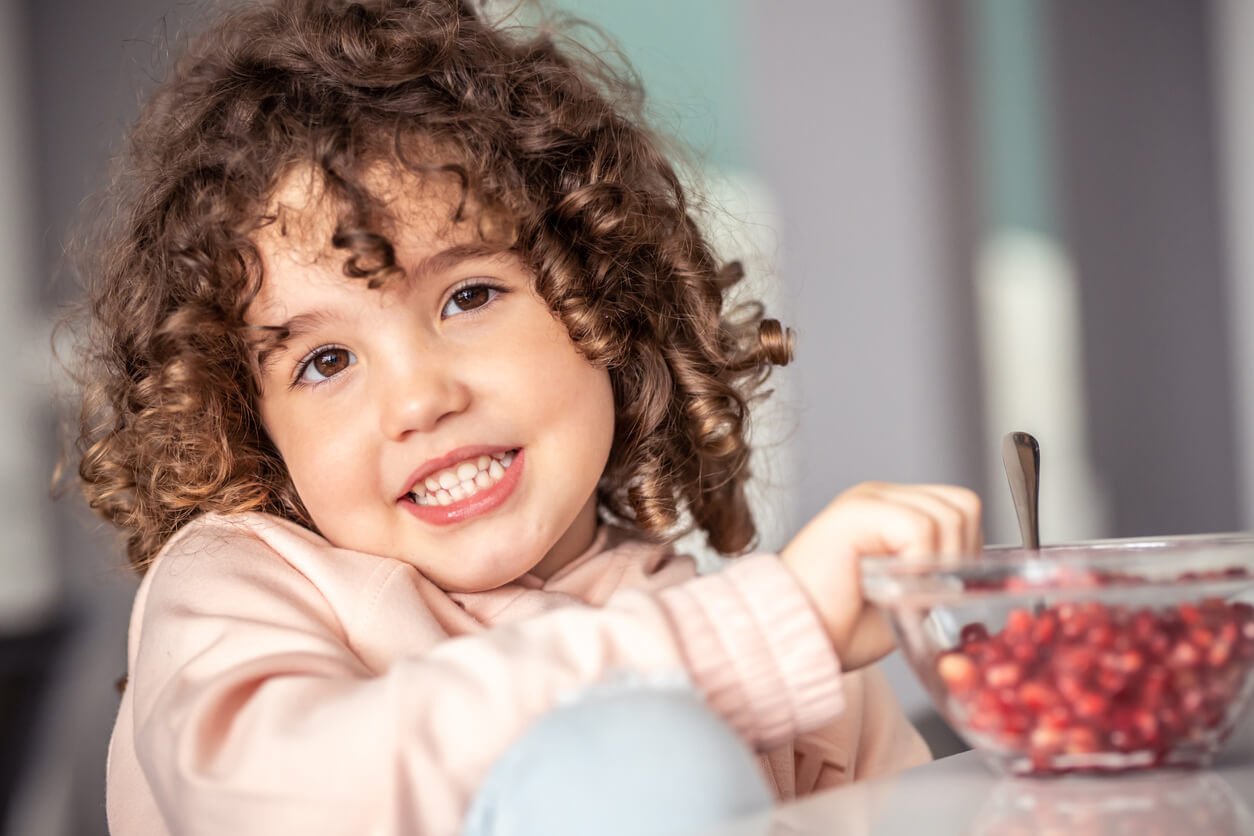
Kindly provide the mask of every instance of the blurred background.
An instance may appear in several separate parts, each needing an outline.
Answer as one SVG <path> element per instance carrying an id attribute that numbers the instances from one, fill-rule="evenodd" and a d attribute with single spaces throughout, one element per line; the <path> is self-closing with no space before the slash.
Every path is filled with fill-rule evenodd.
<path id="1" fill-rule="evenodd" d="M 798 333 L 798 362 L 775 378 L 779 398 L 758 417 L 763 545 L 774 548 L 843 488 L 863 479 L 958 482 L 985 496 L 989 542 L 1018 542 L 998 450 L 1005 431 L 1032 431 L 1042 443 L 1042 537 L 1047 540 L 1254 529 L 1254 61 L 1254 5 L 1240 0 L 879 0 L 634 0 L 563 0 L 561 7 L 603 26 L 641 71 L 656 126 L 685 140 L 710 198 L 706 220 L 725 257 L 747 260 L 755 292 Z M 0 819 L 14 835 L 104 834 L 104 755 L 125 663 L 126 623 L 134 586 L 113 534 L 92 520 L 75 497 L 53 503 L 47 489 L 59 448 L 54 397 L 66 394 L 49 352 L 52 325 L 76 288 L 63 256 L 87 197 L 107 182 L 109 163 L 143 96 L 166 67 L 170 42 L 195 29 L 209 4 L 158 0 L 0 0 L 0 341 L 12 364 L 0 403 L 0 498 Z M 955 746 L 898 660 L 888 670 L 908 710 L 940 754 Z"/>

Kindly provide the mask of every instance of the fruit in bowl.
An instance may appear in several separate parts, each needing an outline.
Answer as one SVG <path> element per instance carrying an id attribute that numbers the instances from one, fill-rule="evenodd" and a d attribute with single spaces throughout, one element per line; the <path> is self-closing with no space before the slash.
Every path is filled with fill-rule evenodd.
<path id="1" fill-rule="evenodd" d="M 894 558 L 864 560 L 863 585 L 867 597 L 888 612 L 908 662 L 950 724 L 1000 771 L 1021 775 L 1121 771 L 1167 766 L 1194 767 L 1207 764 L 1237 723 L 1254 689 L 1254 535 L 1205 536 L 1093 542 L 1031 551 L 998 549 L 949 565 L 913 563 Z"/>

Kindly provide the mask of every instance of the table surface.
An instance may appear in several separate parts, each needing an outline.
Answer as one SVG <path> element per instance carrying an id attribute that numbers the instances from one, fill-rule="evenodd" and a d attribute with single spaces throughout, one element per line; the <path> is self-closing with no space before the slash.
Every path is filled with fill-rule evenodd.
<path id="1" fill-rule="evenodd" d="M 888 778 L 865 781 L 815 795 L 720 829 L 716 836 L 779 836 L 823 833 L 844 836 L 946 836 L 953 834 L 986 836 L 1118 834 L 1192 836 L 1254 836 L 1254 712 L 1252 708 L 1209 770 L 1173 771 L 1120 776 L 1017 779 L 997 776 L 974 751 L 951 756 Z"/>

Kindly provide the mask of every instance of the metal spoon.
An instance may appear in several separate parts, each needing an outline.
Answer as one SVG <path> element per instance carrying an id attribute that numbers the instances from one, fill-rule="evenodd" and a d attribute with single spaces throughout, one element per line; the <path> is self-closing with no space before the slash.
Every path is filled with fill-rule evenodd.
<path id="1" fill-rule="evenodd" d="M 1039 471 L 1040 455 L 1038 442 L 1033 436 L 1025 432 L 1010 432 L 1003 438 L 1002 459 L 1009 483 L 1024 549 L 1037 550 L 1040 546 L 1038 510 Z"/>

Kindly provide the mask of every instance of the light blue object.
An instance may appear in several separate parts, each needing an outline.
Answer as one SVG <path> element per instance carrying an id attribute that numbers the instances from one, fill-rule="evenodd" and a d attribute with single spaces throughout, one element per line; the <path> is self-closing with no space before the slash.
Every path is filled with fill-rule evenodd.
<path id="1" fill-rule="evenodd" d="M 463 836 L 661 836 L 700 833 L 729 820 L 766 809 L 773 801 L 752 752 L 723 719 L 714 714 L 692 689 L 641 685 L 597 687 L 543 715 L 492 767 L 467 815 Z"/>
<path id="2" fill-rule="evenodd" d="M 983 155 L 982 170 L 984 224 L 987 229 L 1014 228 L 1052 237 L 1058 232 L 1053 187 L 1054 163 L 1050 141 L 1053 128 L 1048 80 L 1046 11 L 1040 0 L 968 0 L 967 9 L 974 23 L 973 63 L 979 145 Z"/>
<path id="3" fill-rule="evenodd" d="M 748 164 L 747 137 L 748 116 L 745 101 L 745 0 L 637 0 L 627 3 L 617 0 L 548 0 L 547 5 L 595 24 L 619 44 L 643 81 L 650 118 L 663 133 L 683 140 L 704 166 L 726 170 L 745 168 Z"/>

